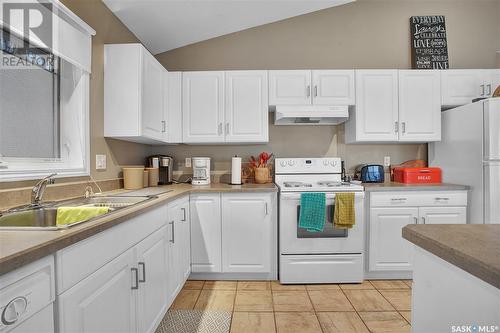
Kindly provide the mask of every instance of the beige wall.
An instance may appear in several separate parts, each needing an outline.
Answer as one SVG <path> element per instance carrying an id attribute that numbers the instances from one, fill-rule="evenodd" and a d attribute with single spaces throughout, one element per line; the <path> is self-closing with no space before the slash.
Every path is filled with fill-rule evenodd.
<path id="1" fill-rule="evenodd" d="M 156 56 L 168 70 L 274 69 L 369 68 L 410 68 L 409 16 L 438 14 L 446 16 L 450 62 L 450 68 L 493 68 L 497 63 L 496 51 L 500 49 L 500 1 L 460 0 L 448 1 L 360 0 L 354 3 L 301 16 L 216 38 L 176 49 Z M 391 156 L 393 164 L 416 158 L 427 159 L 427 148 L 425 144 L 351 145 L 344 144 L 343 125 L 337 127 L 331 126 L 280 126 L 270 126 L 270 143 L 265 145 L 231 146 L 182 146 L 155 148 L 154 151 L 170 154 L 177 160 L 177 168 L 181 168 L 184 158 L 190 156 L 208 155 L 214 159 L 216 169 L 227 169 L 231 155 L 238 154 L 245 158 L 264 150 L 273 152 L 278 156 L 339 156 L 346 160 L 349 170 L 362 162 L 383 163 L 383 156 Z"/>

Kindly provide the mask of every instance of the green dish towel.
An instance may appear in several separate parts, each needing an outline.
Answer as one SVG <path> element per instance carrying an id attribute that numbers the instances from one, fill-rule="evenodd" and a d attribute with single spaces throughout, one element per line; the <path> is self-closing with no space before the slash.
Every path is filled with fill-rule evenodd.
<path id="1" fill-rule="evenodd" d="M 299 219 L 299 228 L 303 228 L 310 232 L 321 232 L 323 231 L 326 214 L 326 197 L 324 193 L 301 193 L 300 206 L 301 204 Z"/>
<path id="2" fill-rule="evenodd" d="M 57 210 L 56 225 L 66 225 L 87 220 L 88 220 L 97 216 L 105 214 L 109 212 L 109 207 L 58 207 Z"/>

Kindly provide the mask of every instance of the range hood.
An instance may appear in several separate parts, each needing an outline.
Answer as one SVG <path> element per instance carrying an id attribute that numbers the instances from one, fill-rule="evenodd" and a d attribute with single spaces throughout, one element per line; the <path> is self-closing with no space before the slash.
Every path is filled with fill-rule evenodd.
<path id="1" fill-rule="evenodd" d="M 349 115 L 348 110 L 348 106 L 335 106 L 313 105 L 277 105 L 275 108 L 275 125 L 337 125 L 346 121 Z"/>

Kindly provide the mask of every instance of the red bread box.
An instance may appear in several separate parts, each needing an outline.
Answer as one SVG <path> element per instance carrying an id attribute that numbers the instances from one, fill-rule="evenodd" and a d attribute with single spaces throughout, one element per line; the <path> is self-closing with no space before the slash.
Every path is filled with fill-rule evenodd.
<path id="1" fill-rule="evenodd" d="M 431 183 L 441 183 L 442 181 L 441 169 L 436 167 L 422 168 L 409 168 L 401 167 L 403 168 L 395 167 L 394 170 L 394 181 L 397 182 L 410 184 Z"/>

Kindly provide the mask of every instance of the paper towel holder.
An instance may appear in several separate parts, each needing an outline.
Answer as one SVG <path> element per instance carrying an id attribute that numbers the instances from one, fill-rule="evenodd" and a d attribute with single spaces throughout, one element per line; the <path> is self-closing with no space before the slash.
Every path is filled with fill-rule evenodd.
<path id="1" fill-rule="evenodd" d="M 232 159 L 231 182 L 230 180 L 229 185 L 243 185 L 241 174 L 241 164 L 242 160 L 240 156 L 234 155 Z M 233 166 L 234 160 L 234 158 L 239 158 L 239 177 L 237 177 L 235 178 L 239 178 L 240 182 L 235 182 L 232 180 L 236 177 L 233 177 L 234 165 Z"/>

